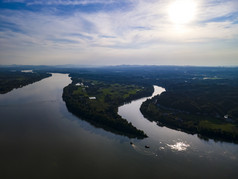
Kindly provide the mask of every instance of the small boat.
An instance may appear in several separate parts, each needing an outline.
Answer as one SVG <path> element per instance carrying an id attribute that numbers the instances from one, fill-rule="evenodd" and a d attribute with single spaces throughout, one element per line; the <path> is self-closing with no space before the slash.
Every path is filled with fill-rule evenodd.
<path id="1" fill-rule="evenodd" d="M 145 145 L 145 148 L 151 148 L 147 145 Z"/>

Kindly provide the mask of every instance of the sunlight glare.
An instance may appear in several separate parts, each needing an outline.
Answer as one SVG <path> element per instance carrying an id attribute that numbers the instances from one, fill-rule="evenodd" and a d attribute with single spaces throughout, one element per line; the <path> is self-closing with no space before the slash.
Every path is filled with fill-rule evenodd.
<path id="1" fill-rule="evenodd" d="M 194 19 L 196 8 L 196 3 L 192 0 L 177 0 L 174 2 L 169 6 L 168 13 L 171 21 L 176 24 L 185 24 L 190 22 Z"/>
<path id="2" fill-rule="evenodd" d="M 182 142 L 177 142 L 176 144 L 172 145 L 167 144 L 167 146 L 168 146 L 173 150 L 182 151 L 186 151 L 189 146 L 190 148 L 190 145 Z"/>

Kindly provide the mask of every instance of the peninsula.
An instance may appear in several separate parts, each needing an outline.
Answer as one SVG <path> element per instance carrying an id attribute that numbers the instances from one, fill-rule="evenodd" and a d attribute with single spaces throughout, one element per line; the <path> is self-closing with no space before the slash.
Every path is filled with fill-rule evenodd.
<path id="1" fill-rule="evenodd" d="M 147 96 L 151 95 L 153 91 L 153 87 L 145 87 L 137 85 L 132 84 L 128 85 L 129 84 L 110 83 L 103 81 L 87 79 L 80 77 L 80 75 L 74 75 L 72 79 L 72 83 L 64 88 L 63 98 L 69 111 L 79 117 L 87 121 L 96 126 L 101 127 L 106 130 L 110 131 L 114 133 L 126 136 L 130 138 L 143 138 L 148 137 L 143 131 L 139 130 L 133 126 L 128 121 L 117 114 L 119 106 L 136 99 Z"/>

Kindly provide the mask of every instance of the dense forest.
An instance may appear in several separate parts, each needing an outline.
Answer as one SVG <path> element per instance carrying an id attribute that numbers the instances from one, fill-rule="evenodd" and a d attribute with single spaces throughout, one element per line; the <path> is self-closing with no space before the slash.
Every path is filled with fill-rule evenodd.
<path id="1" fill-rule="evenodd" d="M 229 70 L 225 68 L 213 68 L 212 70 L 206 71 L 198 71 L 198 70 L 177 74 L 174 78 L 164 77 L 160 79 L 161 85 L 166 88 L 166 92 L 162 93 L 162 94 L 144 102 L 141 107 L 141 111 L 144 115 L 144 116 L 150 120 L 157 121 L 159 125 L 164 125 L 173 128 L 182 130 L 191 133 L 198 133 L 200 137 L 206 138 L 210 138 L 229 141 L 238 142 L 238 72 L 237 68 L 230 68 Z"/>
<path id="2" fill-rule="evenodd" d="M 119 106 L 131 101 L 142 97 L 151 95 L 153 91 L 153 87 L 145 87 L 132 84 L 112 83 L 108 83 L 104 81 L 92 80 L 88 78 L 82 78 L 82 75 L 73 74 L 72 77 L 72 84 L 71 84 L 64 88 L 63 98 L 69 111 L 96 126 L 104 128 L 106 130 L 119 134 L 124 135 L 130 138 L 143 138 L 147 135 L 142 131 L 137 129 L 120 116 L 117 114 Z"/>
<path id="3" fill-rule="evenodd" d="M 28 73 L 15 70 L 1 69 L 0 70 L 0 94 L 3 94 L 9 92 L 14 89 L 22 87 L 40 80 L 47 77 L 51 76 L 52 75 L 44 72 L 40 72 Z"/>

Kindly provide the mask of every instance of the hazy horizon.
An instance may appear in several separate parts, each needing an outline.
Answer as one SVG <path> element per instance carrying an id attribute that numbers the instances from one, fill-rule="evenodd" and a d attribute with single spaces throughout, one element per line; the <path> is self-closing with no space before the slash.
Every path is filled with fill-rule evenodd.
<path id="1" fill-rule="evenodd" d="M 0 0 L 0 65 L 9 65 L 13 64 L 26 65 L 61 65 L 70 64 L 74 65 L 95 66 L 136 65 L 201 66 L 238 66 L 238 2 L 234 0 L 221 0 L 217 1 L 211 0 L 143 0 L 123 0 L 119 1 L 113 0 L 109 1 L 103 0 L 68 0 L 64 1 L 52 0 L 47 1 L 35 0 Z"/>
<path id="2" fill-rule="evenodd" d="M 36 65 L 28 64 L 8 64 L 4 65 L 0 64 L 0 67 L 15 67 L 13 66 L 20 67 L 32 67 L 30 66 L 38 67 L 42 66 L 49 67 L 55 67 L 72 68 L 99 68 L 116 67 L 189 67 L 214 68 L 238 68 L 238 65 L 213 65 L 215 66 L 207 65 L 149 65 L 151 64 L 147 65 L 127 64 L 111 65 L 89 65 L 71 64 L 63 64 L 59 65 L 59 64 L 50 65 L 40 64 Z"/>

